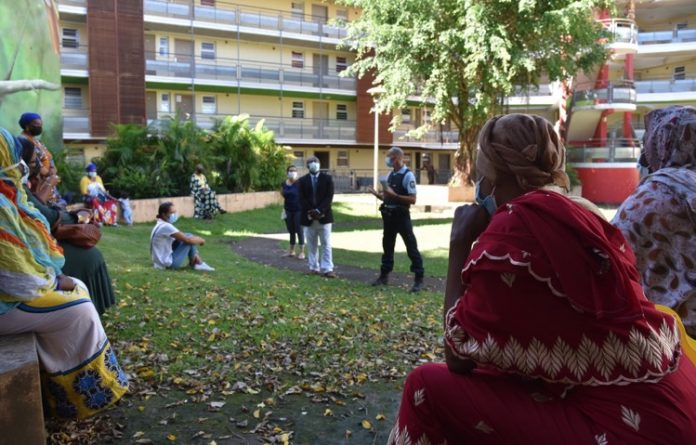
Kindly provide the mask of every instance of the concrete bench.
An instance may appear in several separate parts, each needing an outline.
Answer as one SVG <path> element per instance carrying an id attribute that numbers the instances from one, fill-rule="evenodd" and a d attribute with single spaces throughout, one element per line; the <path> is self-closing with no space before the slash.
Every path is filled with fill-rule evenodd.
<path id="1" fill-rule="evenodd" d="M 5 444 L 40 445 L 45 444 L 45 433 L 41 393 L 38 358 L 36 350 L 36 340 L 34 334 L 23 334 L 8 336 L 0 336 L 0 445 Z"/>

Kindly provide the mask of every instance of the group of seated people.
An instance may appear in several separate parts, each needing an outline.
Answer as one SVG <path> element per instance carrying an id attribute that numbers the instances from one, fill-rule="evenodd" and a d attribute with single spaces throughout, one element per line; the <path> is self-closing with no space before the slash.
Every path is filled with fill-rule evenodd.
<path id="1" fill-rule="evenodd" d="M 389 445 L 418 444 L 679 444 L 696 443 L 696 347 L 687 333 L 696 335 L 696 108 L 675 106 L 648 113 L 643 150 L 650 174 L 618 210 L 612 225 L 591 202 L 566 198 L 565 150 L 551 124 L 539 116 L 512 114 L 491 119 L 479 133 L 477 204 L 457 209 L 451 230 L 449 266 L 443 311 L 445 363 L 429 363 L 416 368 L 406 379 L 398 416 L 388 441 Z"/>

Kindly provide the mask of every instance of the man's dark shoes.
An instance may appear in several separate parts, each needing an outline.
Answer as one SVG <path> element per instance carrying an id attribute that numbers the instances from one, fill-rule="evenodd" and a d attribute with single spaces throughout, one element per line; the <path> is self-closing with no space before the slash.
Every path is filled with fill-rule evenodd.
<path id="1" fill-rule="evenodd" d="M 373 285 L 371 286 L 384 286 L 388 285 L 388 275 L 386 274 L 380 274 L 380 276 L 374 280 L 371 284 Z"/>
<path id="2" fill-rule="evenodd" d="M 409 292 L 415 293 L 419 292 L 424 289 L 423 279 L 421 278 L 416 278 L 412 287 Z"/>

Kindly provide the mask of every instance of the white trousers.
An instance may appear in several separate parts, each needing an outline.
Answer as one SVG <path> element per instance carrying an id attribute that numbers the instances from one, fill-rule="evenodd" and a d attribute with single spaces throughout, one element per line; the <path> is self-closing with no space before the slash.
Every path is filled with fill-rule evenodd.
<path id="1" fill-rule="evenodd" d="M 310 271 L 318 271 L 322 273 L 332 272 L 334 268 L 332 257 L 332 252 L 330 239 L 332 224 L 321 224 L 316 220 L 309 226 L 304 226 L 305 241 L 308 252 L 308 263 Z M 318 245 L 320 241 L 321 247 L 321 256 L 320 258 Z"/>

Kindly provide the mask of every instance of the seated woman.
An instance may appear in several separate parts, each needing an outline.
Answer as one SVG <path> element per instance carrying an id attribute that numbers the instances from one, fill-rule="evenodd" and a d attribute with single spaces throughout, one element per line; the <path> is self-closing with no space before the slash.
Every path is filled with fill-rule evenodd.
<path id="1" fill-rule="evenodd" d="M 94 213 L 94 221 L 100 224 L 118 226 L 118 200 L 111 196 L 104 187 L 102 179 L 97 173 L 97 165 L 91 162 L 86 168 L 87 175 L 82 178 L 80 182 L 80 191 L 85 201 Z"/>
<path id="2" fill-rule="evenodd" d="M 159 206 L 156 224 L 151 233 L 150 248 L 153 264 L 156 269 L 181 269 L 187 265 L 198 271 L 214 271 L 215 269 L 203 262 L 198 252 L 197 246 L 204 245 L 205 239 L 188 233 L 182 233 L 173 225 L 178 218 L 174 204 L 166 201 Z"/>
<path id="3" fill-rule="evenodd" d="M 194 218 L 203 219 L 212 219 L 217 213 L 224 214 L 227 212 L 218 204 L 215 191 L 210 188 L 204 173 L 204 167 L 200 164 L 198 164 L 191 178 L 190 185 L 191 193 L 194 199 Z"/>
<path id="4" fill-rule="evenodd" d="M 696 335 L 696 108 L 688 106 L 671 106 L 666 108 L 651 111 L 646 117 L 642 160 L 650 173 L 640 184 L 636 190 L 618 209 L 613 222 L 623 233 L 636 254 L 637 268 L 642 278 L 643 289 L 648 299 L 656 303 L 672 308 L 683 318 L 687 331 L 692 337 Z"/>
<path id="5" fill-rule="evenodd" d="M 42 393 L 50 413 L 64 417 L 88 417 L 116 403 L 128 389 L 128 378 L 120 367 L 84 284 L 80 281 L 62 274 L 63 258 L 60 248 L 50 234 L 47 221 L 28 201 L 20 180 L 24 173 L 20 161 L 19 146 L 11 134 L 0 128 L 0 335 L 10 335 L 31 332 L 36 335 L 42 378 Z"/>
<path id="6" fill-rule="evenodd" d="M 696 444 L 696 367 L 684 354 L 685 339 L 680 338 L 679 320 L 657 309 L 642 293 L 632 251 L 619 231 L 599 216 L 554 191 L 549 186 L 568 187 L 564 149 L 551 124 L 542 117 L 516 114 L 490 119 L 479 135 L 477 205 L 460 207 L 455 213 L 450 242 L 450 258 L 444 309 L 445 363 L 426 364 L 413 371 L 406 380 L 399 415 L 388 443 L 474 444 Z"/>
<path id="7" fill-rule="evenodd" d="M 105 261 L 100 251 L 95 247 L 86 247 L 76 239 L 64 236 L 68 234 L 77 234 L 73 231 L 60 230 L 79 223 L 77 214 L 72 214 L 46 202 L 46 197 L 41 197 L 33 193 L 26 184 L 23 184 L 29 202 L 33 204 L 47 220 L 51 229 L 51 234 L 55 237 L 62 248 L 65 261 L 62 269 L 65 274 L 77 278 L 85 283 L 95 307 L 100 315 L 116 303 L 115 295 Z M 21 158 L 29 167 L 29 183 L 39 175 L 35 148 L 29 141 L 19 138 L 22 148 Z M 98 227 L 79 226 L 87 231 L 99 231 Z M 83 208 L 82 212 L 88 213 Z"/>

